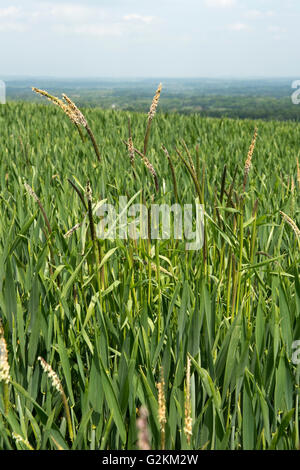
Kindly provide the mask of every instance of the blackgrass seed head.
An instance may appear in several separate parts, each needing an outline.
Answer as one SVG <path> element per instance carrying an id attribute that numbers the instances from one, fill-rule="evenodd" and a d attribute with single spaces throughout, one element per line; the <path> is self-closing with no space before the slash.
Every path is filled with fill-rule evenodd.
<path id="1" fill-rule="evenodd" d="M 63 388 L 62 385 L 58 376 L 52 368 L 43 358 L 39 356 L 38 359 L 39 360 L 44 371 L 47 374 L 51 381 L 52 385 L 61 395 L 64 394 Z"/>
<path id="2" fill-rule="evenodd" d="M 156 113 L 157 108 L 159 101 L 162 88 L 162 84 L 160 83 L 157 90 L 152 102 L 149 113 L 148 114 L 148 122 L 153 120 L 154 117 Z"/>
<path id="3" fill-rule="evenodd" d="M 290 225 L 293 230 L 295 234 L 299 241 L 300 239 L 300 231 L 295 222 L 286 214 L 282 211 L 280 211 L 281 216 L 282 216 L 284 221 Z"/>
<path id="4" fill-rule="evenodd" d="M 244 168 L 244 191 L 245 189 L 248 177 L 251 167 L 252 162 L 252 158 L 254 151 L 256 143 L 258 130 L 255 128 L 254 134 L 248 153 Z"/>
<path id="5" fill-rule="evenodd" d="M 188 442 L 189 445 L 191 440 L 192 434 L 192 425 L 191 406 L 190 385 L 190 377 L 191 361 L 189 357 L 188 356 L 187 363 L 186 380 L 185 401 L 185 412 L 184 431 L 185 435 Z"/>
<path id="6" fill-rule="evenodd" d="M 3 337 L 1 333 L 0 338 L 0 381 L 2 381 L 6 384 L 8 384 L 9 383 L 11 379 L 10 374 L 10 368 L 8 360 L 7 344 L 6 343 L 4 336 Z"/>

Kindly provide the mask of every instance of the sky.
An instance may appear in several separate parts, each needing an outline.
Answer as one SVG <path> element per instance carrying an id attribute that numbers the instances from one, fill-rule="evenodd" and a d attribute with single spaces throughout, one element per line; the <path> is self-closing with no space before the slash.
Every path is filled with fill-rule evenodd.
<path id="1" fill-rule="evenodd" d="M 37 76 L 78 78 L 83 77 L 112 77 L 116 78 L 135 77 L 233 77 L 237 78 L 254 77 L 289 77 L 300 78 L 300 0 L 104 0 L 37 1 L 33 0 L 0 0 L 0 78 L 10 76 Z"/>

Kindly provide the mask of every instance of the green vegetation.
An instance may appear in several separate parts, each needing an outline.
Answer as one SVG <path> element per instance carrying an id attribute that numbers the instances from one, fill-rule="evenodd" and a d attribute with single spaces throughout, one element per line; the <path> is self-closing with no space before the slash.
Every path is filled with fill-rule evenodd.
<path id="1" fill-rule="evenodd" d="M 160 110 L 166 113 L 175 113 L 189 114 L 198 113 L 203 117 L 223 117 L 274 120 L 289 120 L 300 121 L 300 107 L 292 103 L 291 96 L 294 91 L 292 87 L 293 79 L 234 79 L 167 79 L 163 79 L 164 92 L 160 104 Z M 80 106 L 99 107 L 106 109 L 112 109 L 142 112 L 147 112 L 157 81 L 153 79 L 118 80 L 108 79 L 73 80 L 61 79 L 22 79 L 17 80 L 7 80 L 7 92 L 8 100 L 19 100 L 41 102 L 39 98 L 34 96 L 31 91 L 31 85 L 36 84 L 41 88 L 48 90 L 55 95 L 59 94 L 62 89 Z"/>
<path id="2" fill-rule="evenodd" d="M 0 449 L 136 449 L 138 436 L 136 424 L 139 408 L 147 407 L 150 445 L 154 449 L 292 449 L 299 448 L 299 387 L 300 367 L 292 363 L 292 343 L 300 338 L 299 227 L 299 174 L 297 179 L 297 161 L 300 129 L 297 123 L 202 118 L 198 115 L 157 114 L 152 122 L 147 155 L 158 176 L 158 192 L 148 168 L 137 153 L 133 167 L 124 141 L 128 141 L 128 113 L 95 109 L 83 110 L 99 146 L 101 158 L 99 163 L 86 134 L 79 135 L 76 128 L 58 107 L 26 103 L 10 103 L 0 107 L 1 207 L 0 236 L 0 268 L 1 362 L 6 367 L 5 343 L 8 350 L 9 380 L 0 382 Z M 96 206 L 102 199 L 115 204 L 121 194 L 148 204 L 175 203 L 175 180 L 180 204 L 193 203 L 197 196 L 205 208 L 205 248 L 196 252 L 184 251 L 184 241 L 168 240 L 95 240 L 91 226 L 97 223 Z M 132 137 L 135 148 L 143 152 L 147 116 L 130 112 Z M 258 134 L 249 175 L 245 180 L 245 164 L 255 127 Z M 292 227 L 279 212 L 289 215 L 296 225 Z M 42 357 L 56 373 L 49 378 L 43 369 L 50 371 Z M 68 238 L 63 237 L 71 228 L 84 221 Z M 90 204 L 86 192 L 89 180 L 93 199 Z M 187 428 L 191 406 L 192 435 Z M 162 146 L 170 153 L 171 167 Z M 165 399 L 166 424 L 163 419 Z"/>

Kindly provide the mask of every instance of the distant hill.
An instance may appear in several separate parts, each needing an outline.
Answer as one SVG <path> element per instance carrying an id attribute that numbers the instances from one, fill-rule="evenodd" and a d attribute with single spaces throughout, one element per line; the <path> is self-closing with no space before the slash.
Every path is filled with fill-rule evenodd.
<path id="1" fill-rule="evenodd" d="M 154 93 L 160 80 L 163 84 L 163 90 L 160 105 L 160 110 L 166 112 L 178 112 L 184 114 L 199 113 L 204 116 L 219 117 L 246 118 L 273 120 L 300 120 L 300 107 L 293 104 L 291 99 L 293 78 L 273 79 L 211 79 L 207 78 L 197 79 L 172 79 L 168 78 L 154 79 L 75 79 L 32 78 L 28 77 L 18 79 L 9 77 L 5 80 L 7 89 L 7 101 L 38 101 L 42 100 L 31 91 L 31 87 L 35 86 L 46 90 L 58 96 L 64 92 L 74 99 L 79 106 L 99 107 L 135 111 L 147 112 L 150 99 Z"/>

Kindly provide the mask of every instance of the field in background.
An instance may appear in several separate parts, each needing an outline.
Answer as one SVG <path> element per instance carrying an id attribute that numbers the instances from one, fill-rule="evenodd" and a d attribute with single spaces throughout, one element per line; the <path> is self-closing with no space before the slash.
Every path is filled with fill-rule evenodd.
<path id="1" fill-rule="evenodd" d="M 0 384 L 0 449 L 69 449 L 135 449 L 138 444 L 137 418 L 141 405 L 148 409 L 148 439 L 153 449 L 294 449 L 299 447 L 299 367 L 292 363 L 292 343 L 300 338 L 299 227 L 299 173 L 297 169 L 300 135 L 299 125 L 295 123 L 240 121 L 158 113 L 153 121 L 147 155 L 158 176 L 159 188 L 156 192 L 153 178 L 137 154 L 134 173 L 124 141 L 128 140 L 128 113 L 87 108 L 84 113 L 96 137 L 102 159 L 98 161 L 88 141 L 82 141 L 75 127 L 57 107 L 28 103 L 9 103 L 0 107 L 0 209 L 0 309 L 11 377 L 9 385 Z M 91 186 L 93 207 L 104 198 L 113 205 L 120 195 L 136 196 L 144 203 L 175 203 L 175 184 L 180 203 L 192 203 L 197 196 L 205 205 L 205 249 L 198 252 L 185 252 L 183 243 L 172 240 L 138 241 L 125 240 L 93 242 L 85 215 L 88 203 L 86 188 L 88 180 Z M 146 115 L 130 112 L 133 145 L 142 152 L 146 125 Z M 37 357 L 43 357 L 58 375 L 69 407 L 69 417 L 62 396 L 44 372 Z M 243 188 L 245 165 L 254 130 L 257 125 L 258 135 L 247 182 Z M 68 238 L 63 235 L 84 219 L 85 223 Z M 288 215 L 296 223 L 293 228 L 279 211 Z M 39 201 L 26 190 L 24 182 L 33 189 Z M 171 166 L 162 148 L 162 143 L 171 155 Z M 101 255 L 101 265 L 97 264 L 98 249 Z M 195 182 L 190 171 L 194 167 Z"/>
<path id="2" fill-rule="evenodd" d="M 165 112 L 178 112 L 184 114 L 198 113 L 204 117 L 223 117 L 277 120 L 292 120 L 299 121 L 300 114 L 299 107 L 292 103 L 291 96 L 293 92 L 292 82 L 299 77 L 280 79 L 163 79 L 164 92 L 160 104 L 160 109 Z M 6 81 L 8 100 L 41 102 L 39 97 L 34 96 L 31 90 L 32 85 L 45 89 L 56 95 L 63 89 L 78 105 L 122 110 L 147 112 L 153 95 L 153 91 L 158 83 L 158 79 L 79 79 L 75 80 L 42 78 L 14 79 L 8 77 Z"/>

